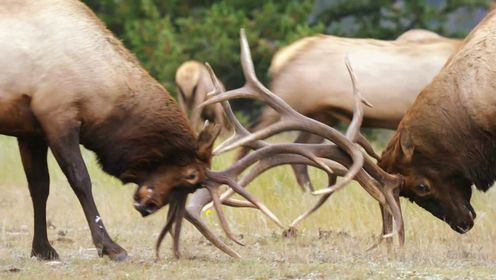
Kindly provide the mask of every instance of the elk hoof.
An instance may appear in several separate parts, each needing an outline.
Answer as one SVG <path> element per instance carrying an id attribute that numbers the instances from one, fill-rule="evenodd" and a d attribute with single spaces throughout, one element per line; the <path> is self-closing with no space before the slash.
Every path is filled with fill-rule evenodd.
<path id="1" fill-rule="evenodd" d="M 48 261 L 59 260 L 59 256 L 57 252 L 49 245 L 42 248 L 32 248 L 31 255 L 31 257 L 35 257 L 40 260 L 44 260 Z"/>
<path id="2" fill-rule="evenodd" d="M 124 249 L 122 252 L 115 254 L 110 255 L 109 253 L 109 255 L 110 259 L 114 261 L 124 261 L 128 259 L 128 255 L 126 251 Z"/>
<path id="3" fill-rule="evenodd" d="M 102 255 L 107 255 L 111 260 L 116 261 L 125 261 L 128 257 L 127 251 L 116 244 L 114 244 L 110 245 L 112 246 L 104 247 L 102 251 Z"/>
<path id="4" fill-rule="evenodd" d="M 286 238 L 296 238 L 298 235 L 298 230 L 294 227 L 289 227 L 288 229 L 283 231 L 282 236 Z"/>

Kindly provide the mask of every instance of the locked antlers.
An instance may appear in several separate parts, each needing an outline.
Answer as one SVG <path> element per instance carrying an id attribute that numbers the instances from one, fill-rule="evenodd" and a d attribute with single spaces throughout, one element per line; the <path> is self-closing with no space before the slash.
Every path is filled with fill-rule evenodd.
<path id="1" fill-rule="evenodd" d="M 285 164 L 303 164 L 320 168 L 329 175 L 329 187 L 312 193 L 316 195 L 323 195 L 315 206 L 290 224 L 293 226 L 313 212 L 328 199 L 331 194 L 353 180 L 358 181 L 365 190 L 379 202 L 383 215 L 383 231 L 380 241 L 399 232 L 400 244 L 404 242 L 403 222 L 398 197 L 401 178 L 386 173 L 368 158 L 367 154 L 372 156 L 376 155 L 371 146 L 359 132 L 363 116 L 363 104 L 370 106 L 359 93 L 356 78 L 348 59 L 345 62 L 352 81 L 354 96 L 354 116 L 345 136 L 333 128 L 298 113 L 277 96 L 271 92 L 257 79 L 245 33 L 241 29 L 241 61 L 246 83 L 243 87 L 225 92 L 221 88 L 217 78 L 212 69 L 208 66 L 216 91 L 209 94 L 210 99 L 203 103 L 202 107 L 220 101 L 234 130 L 234 135 L 216 148 L 214 154 L 219 154 L 241 146 L 249 147 L 254 151 L 223 171 L 208 171 L 208 179 L 205 183 L 205 188 L 196 192 L 186 208 L 185 217 L 208 239 L 217 247 L 234 258 L 240 256 L 213 234 L 201 220 L 200 215 L 202 208 L 212 201 L 222 227 L 228 238 L 241 245 L 230 230 L 223 215 L 221 204 L 237 207 L 248 207 L 257 208 L 282 228 L 281 222 L 266 206 L 244 190 L 245 186 L 265 171 L 273 167 Z M 252 134 L 242 126 L 236 118 L 227 100 L 237 98 L 250 98 L 259 100 L 269 105 L 282 115 L 280 121 Z M 262 140 L 274 135 L 289 130 L 305 131 L 325 138 L 334 144 L 302 144 L 296 143 L 270 144 Z M 217 189 L 221 185 L 228 185 L 231 189 L 219 198 Z M 228 198 L 234 191 L 249 201 L 241 201 Z M 250 171 L 240 178 L 241 173 L 251 167 Z M 341 176 L 342 180 L 337 183 L 336 176 Z M 366 152 L 362 152 L 362 147 Z"/>

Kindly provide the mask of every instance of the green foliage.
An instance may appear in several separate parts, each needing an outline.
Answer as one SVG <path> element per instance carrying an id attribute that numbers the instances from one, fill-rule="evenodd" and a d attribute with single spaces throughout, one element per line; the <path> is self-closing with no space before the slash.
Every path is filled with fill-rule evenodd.
<path id="1" fill-rule="evenodd" d="M 478 17 L 482 16 L 480 10 L 488 5 L 489 0 L 421 0 L 417 1 L 395 0 L 295 0 L 283 1 L 241 0 L 111 0 L 84 0 L 104 20 L 109 27 L 139 59 L 152 75 L 164 83 L 171 93 L 175 94 L 174 82 L 175 70 L 184 60 L 195 59 L 210 63 L 227 88 L 239 87 L 243 82 L 239 61 L 239 30 L 242 26 L 246 29 L 258 75 L 263 82 L 267 83 L 267 71 L 272 57 L 276 50 L 302 37 L 324 32 L 341 36 L 368 37 L 391 39 L 410 28 L 427 28 L 449 36 L 464 36 L 476 23 L 460 23 L 468 18 L 474 21 L 474 10 Z M 249 114 L 253 116 L 257 114 L 259 108 L 253 109 L 253 104 L 240 102 L 242 108 L 249 109 Z"/>
<path id="2" fill-rule="evenodd" d="M 86 3 L 106 22 L 109 27 L 137 56 L 144 66 L 173 92 L 174 87 L 173 80 L 176 68 L 187 59 L 194 59 L 210 62 L 227 87 L 239 86 L 243 81 L 239 64 L 239 28 L 245 27 L 250 41 L 257 70 L 262 80 L 266 80 L 266 75 L 273 53 L 280 47 L 301 37 L 324 31 L 324 25 L 318 24 L 310 26 L 306 20 L 313 7 L 313 0 L 299 1 L 249 1 L 243 0 L 227 1 L 217 1 L 141 0 L 137 1 L 129 0 L 87 0 Z"/>
<path id="3" fill-rule="evenodd" d="M 127 44 L 135 53 L 144 66 L 158 79 L 164 82 L 169 89 L 173 88 L 172 84 L 174 77 L 175 70 L 179 67 L 180 63 L 188 58 L 186 53 L 182 44 L 176 44 L 179 40 L 179 34 L 175 33 L 171 21 L 169 17 L 163 17 L 155 19 L 145 19 L 126 22 L 124 29 L 126 35 Z"/>
<path id="4" fill-rule="evenodd" d="M 326 31 L 339 36 L 370 37 L 384 39 L 393 39 L 405 31 L 414 28 L 420 28 L 432 30 L 447 36 L 463 37 L 474 25 L 480 18 L 489 4 L 490 0 L 420 0 L 416 1 L 394 0 L 357 0 L 353 1 L 341 0 L 316 0 L 315 8 L 310 17 L 314 21 L 323 22 L 328 26 Z"/>

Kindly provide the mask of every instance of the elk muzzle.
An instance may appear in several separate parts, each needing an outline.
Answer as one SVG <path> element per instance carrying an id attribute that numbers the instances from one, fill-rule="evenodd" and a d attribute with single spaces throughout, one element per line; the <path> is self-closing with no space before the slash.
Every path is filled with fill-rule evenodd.
<path id="1" fill-rule="evenodd" d="M 163 206 L 160 199 L 154 193 L 153 189 L 145 185 L 138 188 L 134 196 L 134 206 L 137 211 L 140 212 L 143 217 L 145 217 L 155 212 Z"/>
<path id="2" fill-rule="evenodd" d="M 463 204 L 460 209 L 461 213 L 457 215 L 453 222 L 451 222 L 447 221 L 452 229 L 457 232 L 461 234 L 463 234 L 467 232 L 473 227 L 476 214 L 473 208 L 470 204 Z"/>

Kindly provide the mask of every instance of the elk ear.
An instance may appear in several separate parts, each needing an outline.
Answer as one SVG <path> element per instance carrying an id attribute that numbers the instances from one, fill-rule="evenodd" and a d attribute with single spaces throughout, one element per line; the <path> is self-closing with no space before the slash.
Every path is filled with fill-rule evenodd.
<path id="1" fill-rule="evenodd" d="M 412 138 L 410 134 L 407 130 L 402 130 L 400 133 L 400 143 L 402 151 L 405 156 L 407 160 L 411 160 L 413 156 L 414 150 L 414 144 Z"/>
<path id="2" fill-rule="evenodd" d="M 200 159 L 206 162 L 210 162 L 213 146 L 216 139 L 220 132 L 221 128 L 218 124 L 211 124 L 207 122 L 206 124 L 200 133 L 198 137 L 198 155 Z"/>

